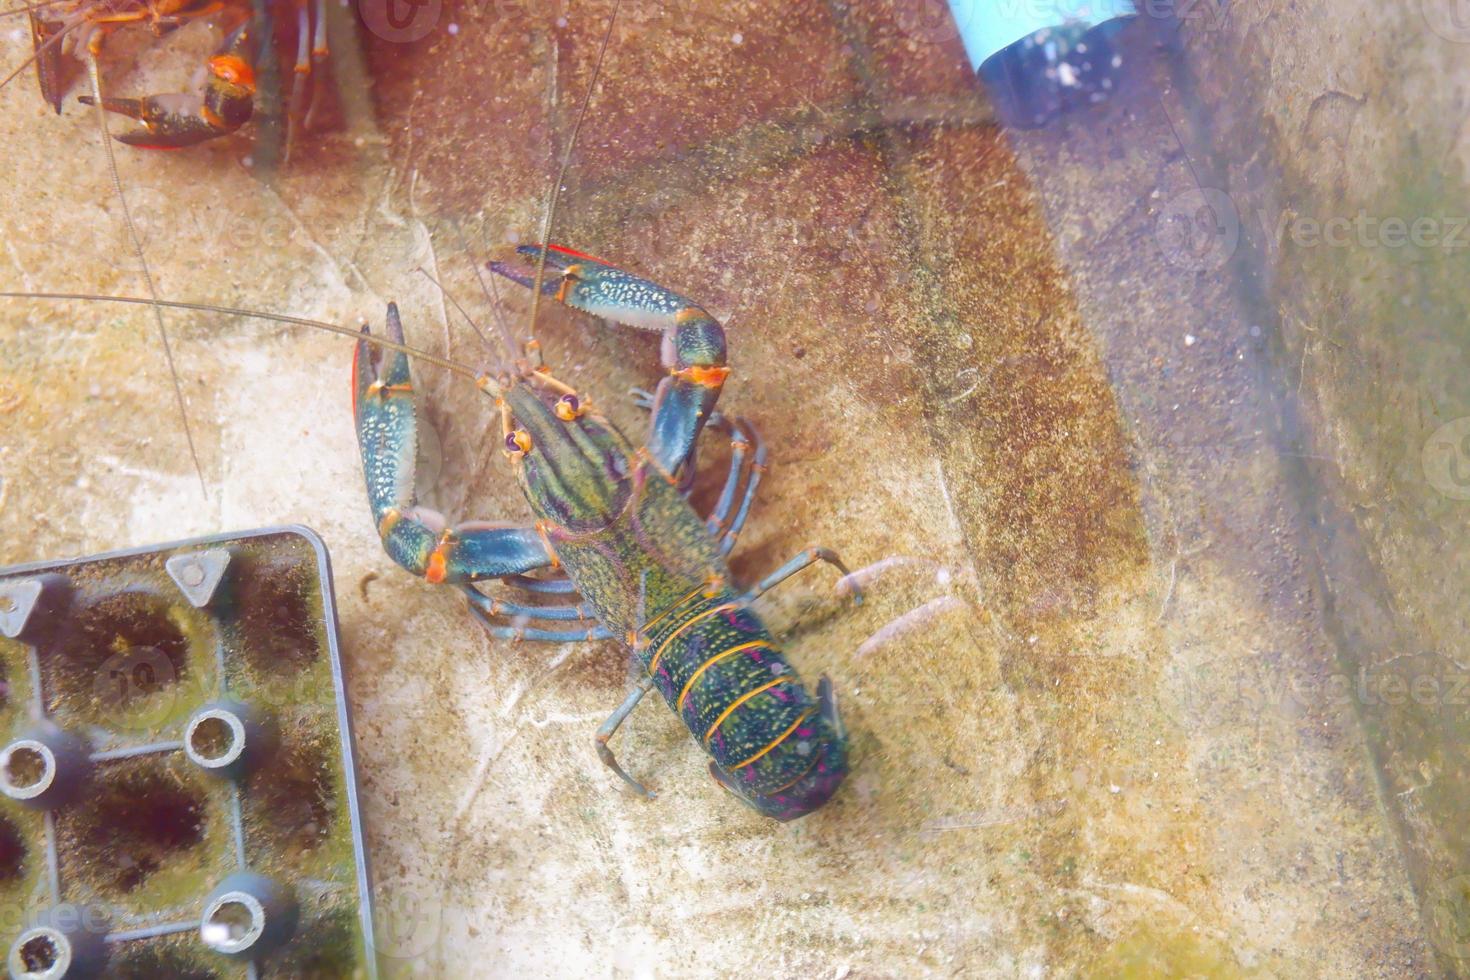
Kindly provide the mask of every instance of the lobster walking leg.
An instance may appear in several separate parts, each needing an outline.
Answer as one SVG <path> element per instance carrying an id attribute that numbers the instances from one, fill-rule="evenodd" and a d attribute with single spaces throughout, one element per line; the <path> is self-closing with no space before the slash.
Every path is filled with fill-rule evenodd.
<path id="1" fill-rule="evenodd" d="M 545 290 L 570 307 L 626 325 L 664 332 L 662 360 L 669 373 L 658 385 L 652 405 L 653 416 L 646 450 L 666 475 L 675 474 L 686 461 L 713 411 L 727 374 L 725 337 L 721 325 L 702 307 L 675 292 L 586 255 L 556 246 L 545 248 L 547 265 L 560 271 L 560 278 L 545 283 Z M 490 269 L 525 286 L 533 286 L 534 276 L 525 268 L 492 261 Z M 536 260 L 544 250 L 538 246 L 520 246 L 517 252 Z"/>
<path id="2" fill-rule="evenodd" d="M 571 595 L 576 593 L 576 588 L 566 577 L 540 579 L 521 575 L 506 576 L 504 580 L 510 586 L 535 594 Z"/>
<path id="3" fill-rule="evenodd" d="M 493 638 L 514 641 L 529 640 L 560 643 L 607 640 L 613 638 L 614 634 L 609 630 L 599 625 L 577 630 L 551 630 L 537 627 L 517 626 L 494 622 L 482 609 L 479 605 L 472 603 L 469 610 Z"/>
<path id="4" fill-rule="evenodd" d="M 749 468 L 750 474 L 744 489 L 741 502 L 738 509 L 720 538 L 719 553 L 723 558 L 732 551 L 747 519 L 762 477 L 766 469 L 767 455 L 766 446 L 755 426 L 746 420 L 740 420 L 746 427 L 754 447 L 754 457 Z M 711 534 L 718 534 L 728 516 L 728 507 L 722 510 L 718 505 L 707 522 Z"/>
<path id="5" fill-rule="evenodd" d="M 583 622 L 594 622 L 595 615 L 590 605 L 584 602 L 573 605 L 530 606 L 502 600 L 484 594 L 471 585 L 466 584 L 461 586 L 471 604 L 479 608 L 488 615 L 558 622 L 574 621 Z"/>
<path id="6" fill-rule="evenodd" d="M 553 642 L 574 642 L 611 639 L 614 634 L 596 622 L 591 609 L 586 603 L 557 606 L 528 606 L 504 601 L 486 596 L 468 583 L 462 583 L 461 587 L 470 603 L 472 611 L 495 637 L 516 640 L 526 639 Z M 579 622 L 585 624 L 583 628 L 576 630 L 556 630 L 524 625 L 532 621 L 549 622 Z M 490 617 L 511 617 L 511 624 L 496 622 Z"/>
<path id="7" fill-rule="evenodd" d="M 442 514 L 415 504 L 414 473 L 417 444 L 417 417 L 407 356 L 394 351 L 379 362 L 372 344 L 359 340 L 353 362 L 354 411 L 371 509 L 386 551 L 401 566 L 433 583 L 458 583 L 519 574 L 554 565 L 556 558 L 538 529 L 473 521 L 448 528 Z M 403 332 L 396 305 L 388 305 L 387 332 L 390 339 L 402 343 Z"/>
<path id="8" fill-rule="evenodd" d="M 624 701 L 599 728 L 595 737 L 595 743 L 600 759 L 638 793 L 648 799 L 657 798 L 655 794 L 625 772 L 621 767 L 607 744 L 620 725 L 655 684 L 655 679 L 651 676 L 644 676 Z"/>
<path id="9" fill-rule="evenodd" d="M 832 565 L 840 571 L 844 577 L 852 575 L 850 571 L 834 551 L 824 548 L 812 548 L 798 554 L 762 580 L 745 595 L 745 601 L 753 600 L 793 575 L 818 562 L 825 562 Z M 861 604 L 862 595 L 855 584 L 852 588 L 855 604 Z"/>
<path id="10" fill-rule="evenodd" d="M 297 135 L 310 127 L 323 88 L 320 76 L 329 51 L 326 33 L 326 11 L 325 0 L 297 0 L 297 49 L 287 106 L 286 158 L 289 160 Z"/>
<path id="11" fill-rule="evenodd" d="M 706 520 L 709 531 L 720 539 L 719 547 L 722 558 L 732 550 L 745 523 L 766 466 L 768 456 L 766 446 L 754 424 L 743 418 L 731 418 L 717 411 L 707 420 L 706 427 L 730 433 L 732 456 L 726 482 L 717 503 Z M 753 445 L 754 454 L 739 508 L 732 520 L 730 515 L 744 470 L 744 462 Z M 651 411 L 654 399 L 653 394 L 636 387 L 631 392 L 636 406 Z M 692 464 L 695 453 L 691 450 L 686 466 L 686 477 L 693 477 Z"/>

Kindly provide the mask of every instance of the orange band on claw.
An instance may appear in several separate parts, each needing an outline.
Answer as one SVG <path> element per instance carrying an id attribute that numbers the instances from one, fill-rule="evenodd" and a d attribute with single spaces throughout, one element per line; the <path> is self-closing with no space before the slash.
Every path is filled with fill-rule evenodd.
<path id="1" fill-rule="evenodd" d="M 695 365 L 690 367 L 670 372 L 675 377 L 705 387 L 716 388 L 721 386 L 730 372 L 730 368 L 724 366 L 710 367 Z"/>

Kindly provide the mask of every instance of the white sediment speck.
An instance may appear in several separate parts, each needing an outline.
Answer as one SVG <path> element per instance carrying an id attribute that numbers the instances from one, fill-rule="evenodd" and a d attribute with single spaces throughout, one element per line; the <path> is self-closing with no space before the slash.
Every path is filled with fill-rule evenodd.
<path id="1" fill-rule="evenodd" d="M 452 22 L 447 25 L 447 32 L 452 36 L 457 35 L 460 29 L 458 24 Z"/>
<path id="2" fill-rule="evenodd" d="M 743 44 L 743 34 L 740 32 L 735 32 L 731 38 L 732 44 L 739 45 Z"/>
<path id="3" fill-rule="evenodd" d="M 1197 339 L 1193 334 L 1186 334 L 1184 338 L 1184 342 L 1186 346 L 1192 346 L 1196 343 Z"/>

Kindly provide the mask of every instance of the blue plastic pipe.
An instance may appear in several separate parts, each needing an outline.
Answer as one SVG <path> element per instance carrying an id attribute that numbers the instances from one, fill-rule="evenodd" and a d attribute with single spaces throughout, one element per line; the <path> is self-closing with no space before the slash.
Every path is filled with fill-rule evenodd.
<path id="1" fill-rule="evenodd" d="M 1133 15 L 1136 11 L 1131 0 L 947 0 L 971 64 L 977 70 L 987 58 L 1024 37 L 1042 29 L 1069 23 L 1081 23 L 1092 26 L 1117 17 Z"/>

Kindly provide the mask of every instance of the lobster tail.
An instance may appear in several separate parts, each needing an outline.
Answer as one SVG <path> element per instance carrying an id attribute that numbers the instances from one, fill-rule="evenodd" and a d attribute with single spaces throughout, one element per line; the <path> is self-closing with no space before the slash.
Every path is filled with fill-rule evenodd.
<path id="1" fill-rule="evenodd" d="M 830 680 L 823 676 L 818 686 L 819 712 L 810 724 L 796 727 L 767 757 L 775 756 L 763 774 L 752 765 L 728 773 L 712 760 L 709 771 L 716 780 L 762 815 L 784 822 L 803 816 L 819 808 L 833 795 L 847 774 L 847 738 L 837 714 Z M 785 768 L 796 768 L 794 776 L 771 787 L 771 775 Z"/>
<path id="2" fill-rule="evenodd" d="M 681 608 L 681 615 L 667 619 L 649 640 L 647 666 L 666 699 L 712 757 L 710 769 L 717 781 L 759 812 L 779 820 L 789 820 L 816 809 L 830 797 L 846 775 L 847 745 L 829 682 L 824 678 L 813 698 L 751 608 L 732 592 L 724 591 Z"/>

